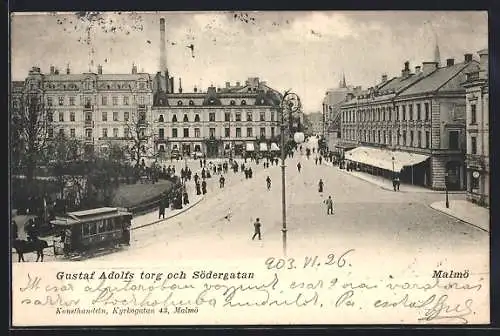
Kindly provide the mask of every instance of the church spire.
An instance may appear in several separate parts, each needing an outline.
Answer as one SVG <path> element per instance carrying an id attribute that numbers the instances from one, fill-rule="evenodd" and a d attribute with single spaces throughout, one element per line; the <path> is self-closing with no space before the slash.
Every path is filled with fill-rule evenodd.
<path id="1" fill-rule="evenodd" d="M 434 62 L 437 62 L 439 67 L 440 64 L 440 53 L 439 46 L 437 42 L 437 38 L 436 41 L 434 52 Z"/>
<path id="2" fill-rule="evenodd" d="M 345 73 L 343 73 L 342 77 L 342 81 L 341 79 L 339 86 L 341 88 L 345 88 L 347 87 L 345 77 Z"/>

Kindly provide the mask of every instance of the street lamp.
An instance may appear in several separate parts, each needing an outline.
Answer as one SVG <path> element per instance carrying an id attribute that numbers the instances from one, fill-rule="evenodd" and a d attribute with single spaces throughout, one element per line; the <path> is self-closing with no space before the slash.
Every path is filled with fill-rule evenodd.
<path id="1" fill-rule="evenodd" d="M 448 180 L 449 174 L 447 171 L 445 174 L 445 195 L 446 199 L 445 200 L 445 204 L 446 208 L 449 208 L 449 204 L 448 189 Z"/>
<path id="2" fill-rule="evenodd" d="M 282 185 L 282 228 L 283 250 L 284 255 L 286 256 L 287 246 L 287 235 L 286 212 L 286 189 L 285 185 L 286 181 L 285 162 L 286 155 L 285 148 L 285 129 L 290 129 L 290 123 L 286 123 L 285 117 L 285 113 L 287 113 L 289 119 L 292 113 L 297 112 L 300 108 L 300 99 L 296 94 L 289 91 L 286 91 L 282 99 L 279 108 L 280 113 L 281 111 L 281 123 L 280 127 L 281 131 L 281 151 Z"/>

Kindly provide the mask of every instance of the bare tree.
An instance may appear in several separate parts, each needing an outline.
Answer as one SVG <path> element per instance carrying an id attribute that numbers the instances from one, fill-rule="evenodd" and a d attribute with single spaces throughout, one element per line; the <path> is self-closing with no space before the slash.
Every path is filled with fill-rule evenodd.
<path id="1" fill-rule="evenodd" d="M 130 143 L 130 145 L 128 149 L 130 156 L 136 167 L 139 167 L 142 159 L 148 155 L 151 151 L 151 145 L 150 140 L 153 136 L 152 131 L 152 127 L 151 123 L 147 120 L 145 111 L 140 111 L 132 113 L 128 120 L 125 122 L 125 126 L 128 130 L 128 136 Z"/>

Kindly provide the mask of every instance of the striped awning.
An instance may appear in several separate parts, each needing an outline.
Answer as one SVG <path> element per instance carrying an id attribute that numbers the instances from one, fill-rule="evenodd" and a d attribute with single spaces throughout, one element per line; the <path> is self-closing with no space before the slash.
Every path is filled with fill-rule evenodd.
<path id="1" fill-rule="evenodd" d="M 278 151 L 280 150 L 279 146 L 275 143 L 271 143 L 271 151 Z"/>
<path id="2" fill-rule="evenodd" d="M 254 144 L 252 142 L 248 142 L 247 144 L 246 142 L 246 151 L 252 151 L 256 150 L 254 148 Z"/>
<path id="3" fill-rule="evenodd" d="M 259 150 L 262 151 L 267 151 L 268 149 L 268 147 L 266 143 L 260 143 Z"/>
<path id="4" fill-rule="evenodd" d="M 429 156 L 407 152 L 386 150 L 387 149 L 381 149 L 366 147 L 357 147 L 357 148 L 350 150 L 345 153 L 345 158 L 348 160 L 392 171 L 401 171 L 403 168 L 412 166 L 427 160 Z"/>

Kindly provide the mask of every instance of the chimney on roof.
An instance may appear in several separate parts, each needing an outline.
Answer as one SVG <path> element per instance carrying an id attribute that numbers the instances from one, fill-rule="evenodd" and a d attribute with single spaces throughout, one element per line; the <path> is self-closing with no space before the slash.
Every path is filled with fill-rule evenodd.
<path id="1" fill-rule="evenodd" d="M 56 68 L 54 72 L 55 75 L 59 75 L 59 70 Z"/>
<path id="2" fill-rule="evenodd" d="M 230 88 L 230 82 L 225 82 L 225 88 L 228 89 Z"/>
<path id="3" fill-rule="evenodd" d="M 51 65 L 50 68 L 50 73 L 52 76 L 55 72 L 55 66 Z"/>
<path id="4" fill-rule="evenodd" d="M 132 66 L 132 74 L 137 74 L 137 67 L 134 63 Z"/>
<path id="5" fill-rule="evenodd" d="M 221 90 L 221 88 L 219 86 L 217 89 L 217 92 L 220 92 Z"/>
<path id="6" fill-rule="evenodd" d="M 415 66 L 415 74 L 417 74 L 417 75 L 421 73 L 421 66 Z"/>
<path id="7" fill-rule="evenodd" d="M 388 82 L 387 81 L 388 77 L 387 74 L 382 74 L 382 83 Z"/>
<path id="8" fill-rule="evenodd" d="M 67 74 L 69 75 L 70 73 L 70 69 L 69 64 L 67 64 L 66 73 Z"/>
<path id="9" fill-rule="evenodd" d="M 425 75 L 429 74 L 437 69 L 438 65 L 438 63 L 436 62 L 423 62 L 423 66 L 422 71 L 424 75 Z"/>
<path id="10" fill-rule="evenodd" d="M 238 80 L 236 83 L 236 87 L 240 87 L 240 83 L 241 84 Z"/>
<path id="11" fill-rule="evenodd" d="M 407 78 L 409 76 L 410 72 L 409 65 L 409 61 L 406 61 L 404 64 L 404 69 L 402 71 L 402 76 L 403 78 Z"/>
<path id="12" fill-rule="evenodd" d="M 450 58 L 446 60 L 446 65 L 449 66 L 453 66 L 454 64 L 454 59 L 452 58 Z"/>
<path id="13" fill-rule="evenodd" d="M 179 90 L 178 88 L 179 93 L 182 93 L 182 85 L 181 78 L 179 78 Z"/>
<path id="14" fill-rule="evenodd" d="M 198 93 L 196 92 L 198 91 L 196 85 L 194 88 L 194 93 Z"/>
<path id="15" fill-rule="evenodd" d="M 468 53 L 467 52 L 464 56 L 464 59 L 465 63 L 471 62 L 472 60 L 472 54 Z"/>
<path id="16" fill-rule="evenodd" d="M 102 75 L 102 65 L 99 64 L 98 67 L 98 74 L 101 75 Z"/>

